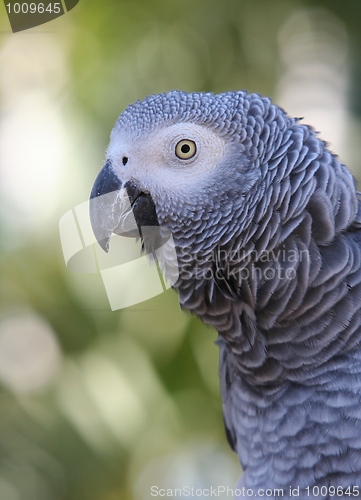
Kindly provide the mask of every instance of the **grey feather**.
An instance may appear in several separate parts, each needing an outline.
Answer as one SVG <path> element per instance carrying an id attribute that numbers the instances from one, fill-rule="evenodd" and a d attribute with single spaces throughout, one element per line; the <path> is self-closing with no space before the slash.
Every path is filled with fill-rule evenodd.
<path id="1" fill-rule="evenodd" d="M 219 335 L 221 387 L 225 425 L 230 443 L 237 453 L 243 468 L 242 486 L 250 488 L 284 488 L 286 498 L 290 486 L 301 488 L 300 498 L 314 498 L 304 490 L 308 486 L 361 487 L 361 206 L 353 177 L 348 170 L 317 136 L 312 128 L 289 116 L 267 98 L 244 92 L 232 92 L 218 95 L 175 91 L 150 97 L 129 107 L 120 117 L 113 131 L 113 136 L 131 137 L 134 142 L 176 123 L 195 123 L 212 131 L 224 139 L 226 146 L 224 158 L 202 186 L 189 197 L 182 197 L 161 189 L 151 192 L 159 225 L 171 231 L 176 245 L 180 275 L 175 285 L 181 306 L 217 329 Z"/>

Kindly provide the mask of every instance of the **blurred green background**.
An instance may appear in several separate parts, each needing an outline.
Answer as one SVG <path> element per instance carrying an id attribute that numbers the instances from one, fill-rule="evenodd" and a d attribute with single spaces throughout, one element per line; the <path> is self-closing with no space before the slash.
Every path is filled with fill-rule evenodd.
<path id="1" fill-rule="evenodd" d="M 218 357 L 215 332 L 179 310 L 176 294 L 171 291 L 127 309 L 111 312 L 100 275 L 71 273 L 64 264 L 57 223 L 64 213 L 87 200 L 94 178 L 102 165 L 109 134 L 118 115 L 128 103 L 152 93 L 175 89 L 219 92 L 241 88 L 268 95 L 292 115 L 305 117 L 348 165 L 360 180 L 361 56 L 361 0 L 255 0 L 109 1 L 81 0 L 71 12 L 47 24 L 13 35 L 2 3 L 0 9 L 0 363 L 0 500 L 145 500 L 151 498 L 151 486 L 206 488 L 214 484 L 234 487 L 241 471 L 236 458 L 228 447 L 223 428 L 218 379 Z"/>

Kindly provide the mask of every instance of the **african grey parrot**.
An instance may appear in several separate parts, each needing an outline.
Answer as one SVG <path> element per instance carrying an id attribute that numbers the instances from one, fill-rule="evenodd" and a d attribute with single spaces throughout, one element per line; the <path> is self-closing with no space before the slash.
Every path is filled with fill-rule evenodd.
<path id="1" fill-rule="evenodd" d="M 177 253 L 179 277 L 174 285 L 182 308 L 196 314 L 203 322 L 216 328 L 219 335 L 221 392 L 225 425 L 230 445 L 237 453 L 244 472 L 238 486 L 238 496 L 264 497 L 266 489 L 282 489 L 282 497 L 298 496 L 302 498 L 356 498 L 361 488 L 361 206 L 353 177 L 312 128 L 289 116 L 267 98 L 242 91 L 219 94 L 172 92 L 153 95 L 128 107 L 120 116 L 112 132 L 105 165 L 97 177 L 91 195 L 91 200 L 124 187 L 127 191 L 138 228 L 155 225 L 171 232 Z M 112 232 L 118 232 L 121 218 L 115 197 L 110 202 L 90 208 L 94 233 L 105 250 Z"/>

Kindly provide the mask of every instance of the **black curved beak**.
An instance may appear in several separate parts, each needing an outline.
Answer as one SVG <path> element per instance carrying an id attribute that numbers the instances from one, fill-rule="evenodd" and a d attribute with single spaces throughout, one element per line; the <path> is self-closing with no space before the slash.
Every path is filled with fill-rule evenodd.
<path id="1" fill-rule="evenodd" d="M 109 241 L 112 234 L 115 233 L 123 236 L 134 237 L 142 236 L 141 226 L 155 226 L 159 225 L 156 213 L 155 205 L 149 193 L 142 191 L 136 181 L 132 180 L 123 184 L 113 170 L 111 162 L 107 161 L 95 180 L 90 197 L 90 216 L 92 228 L 95 236 L 100 246 L 108 253 L 109 247 Z"/>
<path id="2" fill-rule="evenodd" d="M 93 231 L 96 238 L 100 246 L 108 253 L 109 247 L 109 240 L 114 230 L 119 224 L 121 214 L 117 210 L 117 200 L 119 192 L 122 187 L 122 183 L 112 169 L 111 164 L 108 160 L 97 176 L 90 195 L 90 218 Z"/>

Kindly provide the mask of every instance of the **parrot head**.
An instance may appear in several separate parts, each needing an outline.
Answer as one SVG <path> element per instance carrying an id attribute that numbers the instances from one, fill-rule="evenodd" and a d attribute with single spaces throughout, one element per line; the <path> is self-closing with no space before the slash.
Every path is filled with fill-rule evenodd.
<path id="1" fill-rule="evenodd" d="M 123 209 L 117 194 L 121 189 L 126 190 L 134 218 L 140 232 L 142 226 L 159 226 L 170 231 L 177 246 L 187 247 L 195 252 L 209 250 L 240 233 L 250 221 L 252 211 L 262 197 L 264 189 L 259 187 L 263 181 L 262 162 L 272 148 L 278 136 L 272 123 L 275 113 L 274 108 L 269 99 L 241 91 L 219 94 L 172 91 L 168 93 L 153 95 L 128 107 L 119 117 L 112 132 L 104 166 L 97 177 L 91 193 L 91 218 L 93 230 L 101 246 L 107 251 L 111 233 L 139 236 L 137 229 L 125 231 Z M 285 127 L 288 119 L 284 113 L 279 118 L 278 128 Z"/>

